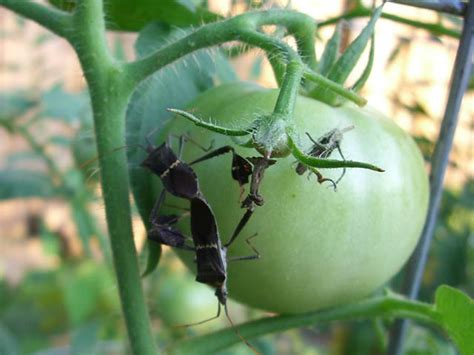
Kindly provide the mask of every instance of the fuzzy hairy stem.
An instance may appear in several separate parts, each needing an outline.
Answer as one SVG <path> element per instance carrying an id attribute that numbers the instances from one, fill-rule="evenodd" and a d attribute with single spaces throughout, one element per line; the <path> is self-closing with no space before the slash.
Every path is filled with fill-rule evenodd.
<path id="1" fill-rule="evenodd" d="M 396 295 L 388 295 L 380 297 L 372 298 L 357 303 L 321 311 L 311 312 L 295 315 L 285 315 L 261 319 L 242 324 L 236 327 L 239 333 L 246 339 L 252 339 L 264 335 L 299 327 L 319 325 L 336 320 L 350 320 L 372 318 L 384 318 L 388 319 L 396 317 L 409 318 L 418 321 L 437 325 L 441 325 L 440 316 L 430 304 L 409 300 Z M 225 329 L 201 337 L 183 341 L 176 344 L 172 347 L 170 353 L 175 354 L 203 354 L 217 352 L 241 341 L 235 334 L 234 329 Z"/>
<path id="2" fill-rule="evenodd" d="M 314 48 L 314 39 L 315 25 L 313 20 L 306 15 L 284 10 L 268 10 L 270 11 L 253 12 L 247 13 L 225 20 L 203 26 L 187 36 L 167 46 L 160 49 L 148 56 L 125 66 L 130 77 L 138 82 L 142 81 L 159 69 L 175 60 L 196 50 L 221 44 L 227 42 L 236 40 L 267 50 L 268 41 L 263 43 L 250 41 L 246 38 L 245 33 L 256 32 L 261 26 L 275 24 L 286 26 L 289 33 L 300 36 L 297 40 L 299 53 L 308 67 L 316 67 L 316 60 Z"/>
<path id="3" fill-rule="evenodd" d="M 136 252 L 133 237 L 129 198 L 127 162 L 125 151 L 119 151 L 114 155 L 107 154 L 116 147 L 125 145 L 125 117 L 127 105 L 133 86 L 124 76 L 122 65 L 116 62 L 110 54 L 106 41 L 102 1 L 94 0 L 83 0 L 78 6 L 74 16 L 75 34 L 71 41 L 76 50 L 88 83 L 94 116 L 95 129 L 101 174 L 101 180 L 108 228 L 111 241 L 112 253 L 124 317 L 133 354 L 157 354 L 151 331 L 150 322 L 141 284 Z"/>

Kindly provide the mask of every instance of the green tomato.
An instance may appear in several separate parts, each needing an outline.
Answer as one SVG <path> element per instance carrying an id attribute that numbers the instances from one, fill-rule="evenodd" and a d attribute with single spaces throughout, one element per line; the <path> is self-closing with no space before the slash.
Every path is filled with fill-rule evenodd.
<path id="1" fill-rule="evenodd" d="M 309 132 L 315 139 L 332 129 L 355 125 L 354 129 L 344 134 L 341 147 L 346 159 L 372 163 L 384 169 L 384 173 L 360 169 L 348 169 L 336 191 L 328 184 L 319 185 L 314 176 L 309 178 L 295 174 L 295 159 L 291 157 L 282 158 L 266 171 L 260 191 L 265 200 L 264 206 L 257 207 L 253 216 L 237 240 L 229 249 L 229 256 L 244 256 L 252 253 L 245 241 L 248 236 L 258 233 L 253 243 L 262 256 L 259 260 L 231 262 L 228 266 L 229 296 L 250 306 L 278 313 L 298 313 L 352 302 L 367 296 L 397 273 L 413 251 L 421 232 L 427 210 L 429 189 L 423 159 L 413 140 L 392 121 L 371 108 L 360 108 L 350 104 L 335 108 L 306 97 L 298 97 L 294 118 L 296 130 L 301 136 L 300 147 L 307 150 L 312 144 L 303 133 Z M 272 112 L 278 93 L 246 83 L 232 83 L 206 91 L 188 109 L 198 116 L 224 126 L 238 128 L 247 127 L 258 116 Z M 238 184 L 231 178 L 231 156 L 221 156 L 194 166 L 203 192 L 215 212 L 221 239 L 226 242 L 245 211 L 240 208 Z M 175 134 L 187 134 L 204 146 L 214 141 L 214 147 L 233 143 L 231 139 L 192 125 L 180 118 L 175 118 L 169 130 Z M 203 154 L 195 145 L 187 143 L 183 160 L 189 161 Z M 341 169 L 320 170 L 327 178 L 338 179 Z M 196 270 L 191 253 L 179 253 L 189 267 Z M 237 151 L 244 156 L 258 156 L 256 150 L 238 147 Z M 180 228 L 189 235 L 189 219 L 180 221 Z M 335 151 L 330 158 L 337 159 Z"/>

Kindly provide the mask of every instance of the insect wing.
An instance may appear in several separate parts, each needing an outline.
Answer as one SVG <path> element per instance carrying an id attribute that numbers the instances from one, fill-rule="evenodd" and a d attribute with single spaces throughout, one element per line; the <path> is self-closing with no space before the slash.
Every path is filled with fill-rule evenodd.
<path id="1" fill-rule="evenodd" d="M 197 263 L 197 281 L 217 287 L 221 286 L 226 277 L 226 272 L 225 257 L 223 256 L 215 217 L 208 203 L 204 199 L 196 198 L 191 201 L 191 229 L 196 251 Z"/>
<path id="2" fill-rule="evenodd" d="M 148 168 L 160 178 L 166 190 L 174 196 L 181 197 L 189 199 L 195 197 L 199 190 L 197 177 L 193 169 L 186 164 L 180 161 L 171 148 L 165 143 L 151 151 L 147 158 L 142 163 L 142 165 Z"/>

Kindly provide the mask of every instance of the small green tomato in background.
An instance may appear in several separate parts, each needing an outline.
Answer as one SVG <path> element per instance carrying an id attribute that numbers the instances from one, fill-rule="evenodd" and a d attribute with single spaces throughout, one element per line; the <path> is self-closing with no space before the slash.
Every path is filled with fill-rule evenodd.
<path id="1" fill-rule="evenodd" d="M 212 291 L 209 287 L 195 282 L 193 277 L 186 272 L 165 269 L 164 273 L 160 273 L 159 281 L 153 286 L 157 288 L 156 306 L 158 314 L 163 322 L 171 327 L 199 322 L 210 318 L 216 315 L 217 311 L 217 300 L 212 295 Z M 198 328 L 197 331 L 217 329 L 226 321 L 223 318 L 220 323 L 219 321 L 205 323 Z"/>
<path id="2" fill-rule="evenodd" d="M 244 240 L 256 232 L 258 237 L 251 240 L 262 256 L 259 260 L 231 262 L 228 266 L 229 297 L 250 306 L 278 313 L 298 313 L 353 302 L 369 295 L 399 271 L 414 249 L 422 229 L 427 209 L 429 189 L 422 156 L 413 140 L 392 121 L 371 108 L 361 108 L 348 104 L 336 108 L 305 97 L 298 97 L 294 118 L 295 128 L 300 137 L 299 147 L 307 151 L 312 144 L 304 133 L 309 132 L 315 139 L 334 128 L 356 127 L 344 134 L 341 147 L 346 159 L 367 162 L 386 170 L 382 173 L 359 169 L 348 169 L 335 192 L 330 184 L 318 184 L 315 177 L 298 176 L 295 172 L 295 159 L 291 156 L 281 159 L 267 170 L 259 191 L 265 200 L 264 206 L 257 207 L 253 216 L 229 251 L 230 257 L 252 254 Z M 190 105 L 189 110 L 199 117 L 227 127 L 246 128 L 259 116 L 272 112 L 278 94 L 276 90 L 263 89 L 249 83 L 234 83 L 215 88 L 205 93 Z M 221 239 L 226 242 L 245 211 L 240 208 L 238 184 L 231 178 L 231 156 L 221 156 L 194 166 L 201 188 L 216 214 Z M 206 147 L 214 140 L 214 147 L 233 143 L 231 139 L 197 127 L 180 118 L 174 118 L 169 131 L 178 134 L 186 133 Z M 195 145 L 187 143 L 183 160 L 189 161 L 203 154 Z M 337 180 L 343 169 L 320 170 L 324 176 Z M 196 270 L 191 253 L 180 253 L 189 267 Z M 237 148 L 238 153 L 244 156 L 257 156 L 255 149 Z M 180 221 L 180 228 L 189 235 L 189 219 Z M 338 159 L 336 150 L 330 158 Z"/>

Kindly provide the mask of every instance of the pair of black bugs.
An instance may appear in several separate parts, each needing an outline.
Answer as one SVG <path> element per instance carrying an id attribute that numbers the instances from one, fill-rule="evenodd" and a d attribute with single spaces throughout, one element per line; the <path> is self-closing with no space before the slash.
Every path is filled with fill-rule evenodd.
<path id="1" fill-rule="evenodd" d="M 227 261 L 259 259 L 260 255 L 249 241 L 256 234 L 245 240 L 253 251 L 254 255 L 227 258 L 227 249 L 236 239 L 250 218 L 253 212 L 253 202 L 262 204 L 263 200 L 258 193 L 258 188 L 255 181 L 261 181 L 258 167 L 259 158 L 252 158 L 246 159 L 237 154 L 231 146 L 225 146 L 215 150 L 188 164 L 181 160 L 182 150 L 186 137 L 181 135 L 178 156 L 172 149 L 169 140 L 156 148 L 149 141 L 147 149 L 148 155 L 141 165 L 149 169 L 161 179 L 163 185 L 163 189 L 155 204 L 150 216 L 151 229 L 149 231 L 149 239 L 173 247 L 196 252 L 197 273 L 196 281 L 210 285 L 216 289 L 215 295 L 218 299 L 218 311 L 215 317 L 196 323 L 201 324 L 220 316 L 222 304 L 229 322 L 233 325 L 227 309 Z M 252 175 L 251 191 L 246 200 L 249 207 L 235 229 L 229 241 L 225 245 L 221 242 L 215 216 L 208 202 L 200 189 L 197 176 L 191 165 L 198 163 L 229 152 L 233 154 L 231 175 L 239 184 L 242 189 Z M 160 209 L 164 202 L 166 193 L 190 201 L 191 234 L 194 245 L 186 244 L 186 238 L 175 226 L 181 216 L 175 215 L 164 215 L 159 213 Z M 253 349 L 250 344 L 237 333 L 247 345 Z M 249 161 L 254 162 L 255 170 Z"/>
<path id="2" fill-rule="evenodd" d="M 222 304 L 229 322 L 233 325 L 227 309 L 227 261 L 258 259 L 260 255 L 250 242 L 251 237 L 245 240 L 255 254 L 251 255 L 231 258 L 227 258 L 227 248 L 233 243 L 253 214 L 255 207 L 263 205 L 264 201 L 259 192 L 259 187 L 263 178 L 265 170 L 277 161 L 263 157 L 254 157 L 244 158 L 236 153 L 232 146 L 224 146 L 208 153 L 188 164 L 180 160 L 186 136 L 181 136 L 179 140 L 179 151 L 177 156 L 172 149 L 169 140 L 156 148 L 148 139 L 147 151 L 148 155 L 141 165 L 149 169 L 161 179 L 163 185 L 163 189 L 150 215 L 151 228 L 149 232 L 149 239 L 173 247 L 196 252 L 197 273 L 196 281 L 210 285 L 216 289 L 215 294 L 218 299 L 218 311 L 215 317 L 196 323 L 200 324 L 219 317 Z M 229 241 L 225 245 L 221 242 L 215 216 L 208 202 L 200 189 L 197 175 L 190 166 L 229 152 L 232 153 L 232 178 L 238 182 L 241 189 L 241 197 L 243 192 L 243 186 L 251 180 L 249 193 L 242 203 L 241 207 L 247 210 L 237 225 Z M 191 234 L 194 245 L 186 244 L 186 238 L 175 226 L 181 216 L 176 215 L 164 215 L 159 213 L 160 209 L 164 202 L 166 193 L 190 201 Z M 316 157 L 328 157 L 336 148 L 342 156 L 339 144 L 344 130 L 332 130 L 315 141 L 308 135 L 313 144 L 309 154 Z M 337 183 L 330 179 L 324 178 L 317 170 L 298 163 L 295 171 L 300 175 L 304 174 L 308 169 L 317 176 L 319 183 L 330 181 L 335 187 Z M 236 332 L 249 347 L 254 348 Z"/>

